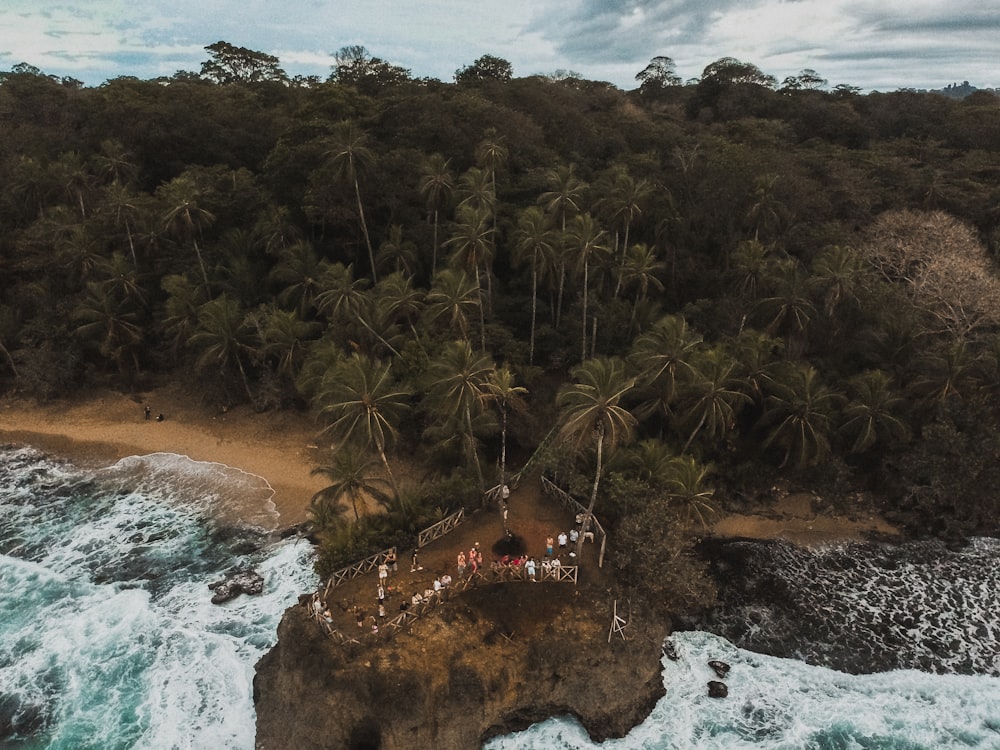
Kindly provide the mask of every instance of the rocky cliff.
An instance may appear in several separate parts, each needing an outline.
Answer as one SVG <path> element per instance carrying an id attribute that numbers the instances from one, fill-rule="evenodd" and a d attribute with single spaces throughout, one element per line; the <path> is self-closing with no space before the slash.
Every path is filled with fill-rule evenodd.
<path id="1" fill-rule="evenodd" d="M 632 616 L 625 641 L 616 636 L 608 643 L 612 598 L 608 594 L 590 595 L 567 584 L 525 583 L 482 587 L 458 595 L 388 641 L 352 646 L 338 645 L 324 634 L 302 606 L 289 609 L 280 622 L 277 645 L 259 661 L 254 682 L 258 750 L 380 749 L 399 750 L 423 747 L 478 749 L 486 738 L 520 729 L 551 716 L 575 715 L 595 741 L 621 736 L 646 717 L 664 691 L 660 668 L 661 646 L 667 627 Z"/>

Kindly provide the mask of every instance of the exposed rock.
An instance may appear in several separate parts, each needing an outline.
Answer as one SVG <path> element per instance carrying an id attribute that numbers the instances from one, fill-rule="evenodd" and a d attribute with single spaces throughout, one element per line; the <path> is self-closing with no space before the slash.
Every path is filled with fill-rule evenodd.
<path id="1" fill-rule="evenodd" d="M 710 660 L 707 665 L 712 668 L 716 675 L 721 679 L 726 678 L 731 668 L 729 664 L 718 660 Z"/>
<path id="2" fill-rule="evenodd" d="M 612 613 L 608 601 L 589 601 L 568 585 L 525 586 L 517 585 L 486 587 L 465 592 L 387 641 L 346 647 L 325 636 L 304 607 L 289 608 L 279 625 L 277 645 L 259 661 L 254 682 L 258 750 L 317 750 L 321 748 L 399 750 L 417 747 L 477 748 L 489 737 L 516 731 L 555 715 L 575 715 L 595 741 L 622 736 L 646 717 L 664 693 L 659 658 L 666 625 L 630 621 L 627 640 L 607 638 Z"/>
<path id="3" fill-rule="evenodd" d="M 242 593 L 256 595 L 262 593 L 264 580 L 262 576 L 253 569 L 239 569 L 228 572 L 226 579 L 209 584 L 209 589 L 213 590 L 214 594 L 211 599 L 212 603 L 219 604 L 230 600 Z"/>
<path id="4" fill-rule="evenodd" d="M 679 657 L 674 644 L 670 638 L 664 641 L 661 651 L 662 654 L 672 661 L 677 661 Z"/>
<path id="5" fill-rule="evenodd" d="M 722 682 L 713 680 L 708 682 L 708 695 L 712 698 L 726 698 L 728 695 L 728 688 L 726 684 Z"/>

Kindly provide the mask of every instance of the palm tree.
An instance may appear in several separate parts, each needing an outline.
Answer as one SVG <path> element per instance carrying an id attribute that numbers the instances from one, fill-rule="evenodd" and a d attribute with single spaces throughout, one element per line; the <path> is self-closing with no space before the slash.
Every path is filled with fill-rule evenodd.
<path id="1" fill-rule="evenodd" d="M 397 435 L 399 422 L 407 409 L 410 391 L 392 380 L 390 365 L 355 354 L 328 374 L 315 399 L 321 416 L 328 416 L 331 420 L 323 432 L 329 431 L 335 438 L 344 442 L 363 446 L 376 452 L 385 470 L 396 502 L 402 502 L 398 487 L 386 455 L 386 449 Z"/>
<path id="2" fill-rule="evenodd" d="M 284 305 L 290 306 L 301 318 L 305 318 L 316 305 L 317 296 L 323 291 L 322 280 L 327 274 L 329 264 L 318 256 L 311 243 L 302 241 L 282 246 L 278 252 L 278 261 L 270 271 L 269 278 L 278 288 L 278 300 Z"/>
<path id="3" fill-rule="evenodd" d="M 319 281 L 319 287 L 323 290 L 315 296 L 315 303 L 318 310 L 327 316 L 329 320 L 339 323 L 357 320 L 366 303 L 365 290 L 369 283 L 367 279 L 355 279 L 352 264 L 345 265 L 339 262 L 325 266 L 323 275 Z"/>
<path id="4" fill-rule="evenodd" d="M 73 319 L 76 324 L 75 333 L 82 339 L 93 343 L 101 355 L 114 363 L 120 374 L 125 375 L 125 359 L 130 359 L 135 372 L 139 370 L 136 348 L 142 339 L 142 329 L 138 322 L 138 317 L 127 300 L 115 295 L 112 290 L 92 282 L 87 284 L 86 295 L 73 311 Z"/>
<path id="5" fill-rule="evenodd" d="M 481 300 L 478 286 L 474 284 L 464 272 L 456 269 L 445 269 L 436 276 L 433 285 L 426 298 L 427 305 L 426 310 L 428 322 L 432 323 L 442 318 L 446 318 L 450 328 L 464 340 L 468 340 L 469 320 L 469 313 L 479 308 Z"/>
<path id="6" fill-rule="evenodd" d="M 420 337 L 415 326 L 415 321 L 420 317 L 425 305 L 423 292 L 414 288 L 412 277 L 406 276 L 400 272 L 395 272 L 381 279 L 374 289 L 377 306 L 384 308 L 385 317 L 394 322 L 405 323 L 410 329 L 416 342 L 420 342 Z"/>
<path id="7" fill-rule="evenodd" d="M 0 305 L 0 350 L 4 355 L 8 362 L 15 378 L 21 378 L 10 350 L 10 346 L 16 342 L 18 332 L 21 328 L 16 314 L 14 308 L 6 305 Z"/>
<path id="8" fill-rule="evenodd" d="M 391 272 L 398 272 L 405 271 L 412 274 L 417 267 L 418 263 L 416 247 L 412 241 L 404 239 L 403 232 L 403 226 L 399 224 L 394 224 L 390 226 L 388 238 L 380 244 L 376 260 L 379 269 L 389 268 Z"/>
<path id="9" fill-rule="evenodd" d="M 367 136 L 348 120 L 338 124 L 332 137 L 331 144 L 325 155 L 330 158 L 332 168 L 347 182 L 353 186 L 359 219 L 370 261 L 373 282 L 377 282 L 377 275 L 374 252 L 369 233 L 360 191 L 360 177 L 373 163 L 374 157 L 367 145 Z"/>
<path id="10" fill-rule="evenodd" d="M 563 387 L 557 395 L 557 404 L 561 410 L 559 434 L 561 438 L 572 442 L 578 452 L 593 439 L 596 451 L 596 466 L 593 486 L 576 552 L 579 560 L 585 533 L 589 528 L 596 501 L 603 468 L 604 449 L 611 451 L 618 445 L 631 439 L 636 425 L 636 418 L 621 405 L 622 398 L 633 388 L 634 380 L 626 377 L 624 363 L 616 358 L 598 358 L 583 362 L 571 371 L 575 382 Z"/>
<path id="11" fill-rule="evenodd" d="M 743 383 L 736 375 L 737 364 L 728 353 L 719 348 L 712 348 L 700 353 L 693 361 L 693 377 L 686 390 L 685 405 L 681 417 L 682 422 L 694 426 L 681 451 L 685 454 L 696 436 L 702 431 L 711 439 L 723 437 L 735 427 L 736 417 L 744 405 L 750 401 L 750 397 L 740 389 Z"/>
<path id="12" fill-rule="evenodd" d="M 684 520 L 685 527 L 689 527 L 696 519 L 702 527 L 706 527 L 708 517 L 716 513 L 717 509 L 711 499 L 714 491 L 705 488 L 705 480 L 710 468 L 700 464 L 692 456 L 679 456 L 672 459 L 664 483 L 671 502 L 680 506 L 680 517 Z"/>
<path id="13" fill-rule="evenodd" d="M 858 304 L 860 291 L 864 288 L 866 278 L 869 274 L 868 267 L 860 254 L 847 247 L 833 245 L 823 248 L 813 261 L 811 269 L 812 273 L 806 284 L 822 297 L 824 311 L 827 317 L 832 317 L 839 306 L 849 303 Z"/>
<path id="14" fill-rule="evenodd" d="M 218 365 L 221 374 L 224 378 L 229 367 L 235 364 L 240 374 L 248 399 L 252 402 L 254 399 L 243 362 L 242 353 L 256 351 L 255 343 L 252 337 L 253 330 L 246 324 L 247 316 L 239 303 L 224 294 L 203 304 L 198 310 L 197 327 L 189 340 L 189 345 L 200 352 L 197 362 L 199 367 L 206 367 L 213 364 Z"/>
<path id="15" fill-rule="evenodd" d="M 661 291 L 665 288 L 658 276 L 666 270 L 666 264 L 658 260 L 655 249 L 642 242 L 629 247 L 623 261 L 620 280 L 625 290 L 634 288 L 637 292 L 630 319 L 630 330 L 634 327 L 638 310 L 646 300 L 650 287 L 657 291 Z"/>
<path id="16" fill-rule="evenodd" d="M 592 256 L 607 252 L 608 248 L 605 242 L 605 233 L 589 213 L 576 217 L 570 231 L 571 250 L 576 259 L 576 266 L 582 270 L 583 279 L 582 296 L 582 344 L 581 361 L 587 359 L 587 325 L 589 286 L 589 270 Z"/>
<path id="17" fill-rule="evenodd" d="M 437 404 L 439 413 L 448 418 L 458 418 L 463 426 L 466 449 L 469 460 L 476 470 L 481 492 L 485 488 L 473 424 L 473 413 L 481 408 L 489 379 L 496 366 L 486 353 L 474 354 L 468 340 L 450 342 L 428 368 L 428 375 L 433 402 Z"/>
<path id="18" fill-rule="evenodd" d="M 483 140 L 476 147 L 476 160 L 489 174 L 492 195 L 495 201 L 497 195 L 496 184 L 496 171 L 507 161 L 508 153 L 504 136 L 499 136 L 495 128 L 489 128 L 485 131 Z M 496 214 L 495 205 L 492 213 L 494 233 L 496 231 Z"/>
<path id="19" fill-rule="evenodd" d="M 635 180 L 623 166 L 615 170 L 608 196 L 600 201 L 604 213 L 616 231 L 615 238 L 615 248 L 619 247 L 619 229 L 623 230 L 623 238 L 621 242 L 621 257 L 614 295 L 616 299 L 620 290 L 627 251 L 629 246 L 629 237 L 631 226 L 642 213 L 642 207 L 653 190 L 646 180 Z"/>
<path id="20" fill-rule="evenodd" d="M 916 374 L 908 388 L 922 403 L 932 408 L 937 408 L 953 399 L 964 400 L 975 396 L 981 388 L 977 370 L 978 363 L 969 346 L 963 341 L 957 341 L 936 354 L 932 352 L 916 361 Z"/>
<path id="21" fill-rule="evenodd" d="M 772 296 L 761 299 L 757 304 L 755 310 L 760 316 L 768 333 L 784 335 L 787 357 L 797 357 L 805 347 L 807 331 L 816 311 L 810 299 L 805 277 L 795 263 L 788 263 L 781 267 L 781 273 L 775 280 L 775 289 Z"/>
<path id="22" fill-rule="evenodd" d="M 893 388 L 891 375 L 881 370 L 868 370 L 853 377 L 847 382 L 851 399 L 843 411 L 843 422 L 839 431 L 851 442 L 850 453 L 862 453 L 877 443 L 889 443 L 896 440 L 906 440 L 909 435 L 909 428 L 899 415 L 907 403 Z"/>
<path id="23" fill-rule="evenodd" d="M 355 516 L 355 521 L 360 520 L 359 501 L 364 502 L 365 496 L 370 496 L 384 504 L 387 498 L 380 487 L 389 485 L 386 479 L 372 474 L 372 469 L 376 464 L 375 459 L 366 459 L 351 446 L 347 445 L 336 452 L 331 464 L 314 468 L 311 473 L 315 475 L 320 474 L 326 477 L 331 483 L 313 495 L 313 502 L 338 506 L 344 496 L 349 500 Z"/>
<path id="24" fill-rule="evenodd" d="M 438 237 L 439 211 L 449 203 L 454 187 L 454 176 L 449 169 L 449 161 L 440 154 L 435 153 L 427 159 L 419 184 L 419 192 L 424 199 L 427 209 L 431 212 L 433 220 L 433 244 L 431 277 L 435 276 L 437 272 L 436 263 L 439 244 Z"/>
<path id="25" fill-rule="evenodd" d="M 764 400 L 766 387 L 773 381 L 773 374 L 778 363 L 776 358 L 784 346 L 781 341 L 755 329 L 745 328 L 728 344 L 734 359 L 738 362 L 741 376 L 745 384 L 746 390 L 752 401 L 762 404 Z"/>
<path id="26" fill-rule="evenodd" d="M 539 271 L 542 267 L 543 260 L 552 258 L 555 252 L 555 238 L 542 211 L 536 207 L 528 207 L 522 211 L 518 218 L 518 228 L 515 238 L 515 260 L 520 262 L 529 261 L 531 265 L 532 288 L 531 320 L 529 346 L 529 365 L 533 364 L 537 310 L 537 291 Z"/>
<path id="27" fill-rule="evenodd" d="M 115 181 L 104 190 L 104 200 L 101 208 L 112 215 L 115 226 L 122 225 L 124 227 L 133 262 L 138 265 L 135 240 L 133 233 L 133 226 L 142 212 L 142 199 L 120 182 Z"/>
<path id="28" fill-rule="evenodd" d="M 526 388 L 514 384 L 514 373 L 505 365 L 491 371 L 484 387 L 484 398 L 497 406 L 501 416 L 501 445 L 499 486 L 503 487 L 506 483 L 506 459 L 508 416 L 511 411 L 520 412 L 525 408 L 524 397 L 528 392 Z"/>
<path id="29" fill-rule="evenodd" d="M 690 359 L 701 343 L 701 336 L 691 331 L 683 317 L 676 315 L 667 315 L 658 320 L 652 327 L 637 338 L 629 355 L 629 361 L 638 373 L 643 393 L 648 395 L 635 410 L 638 417 L 644 420 L 658 413 L 665 418 L 670 416 L 678 395 L 680 382 L 692 374 Z"/>
<path id="30" fill-rule="evenodd" d="M 674 454 L 670 447 L 661 440 L 653 438 L 646 438 L 630 448 L 628 452 L 627 463 L 638 479 L 655 487 L 663 485 L 670 472 Z"/>
<path id="31" fill-rule="evenodd" d="M 485 323 L 480 276 L 480 268 L 485 266 L 488 275 L 489 263 L 493 253 L 492 236 L 494 231 L 489 227 L 484 215 L 480 213 L 463 211 L 460 215 L 461 222 L 455 225 L 454 235 L 446 242 L 454 248 L 452 262 L 455 266 L 473 274 L 476 283 L 479 312 L 481 350 L 485 352 Z"/>
<path id="32" fill-rule="evenodd" d="M 182 176 L 175 178 L 169 183 L 158 190 L 170 206 L 166 212 L 163 221 L 167 230 L 191 242 L 195 251 L 206 289 L 210 287 L 205 264 L 198 242 L 204 228 L 208 226 L 215 220 L 215 216 L 207 210 L 200 207 L 197 201 L 195 185 L 190 179 Z"/>
<path id="33" fill-rule="evenodd" d="M 835 411 L 842 400 L 841 396 L 820 382 L 819 373 L 809 364 L 802 362 L 789 362 L 781 373 L 777 373 L 771 385 L 772 392 L 766 399 L 767 410 L 761 420 L 761 426 L 771 427 L 761 447 L 766 450 L 773 444 L 785 449 L 780 467 L 784 467 L 791 460 L 796 468 L 800 469 L 823 460 L 830 450 L 829 435 L 833 432 Z"/>
<path id="34" fill-rule="evenodd" d="M 307 342 L 317 339 L 322 327 L 317 321 L 304 321 L 295 310 L 284 310 L 274 307 L 268 307 L 263 309 L 259 322 L 259 338 L 261 342 L 261 352 L 265 358 L 276 361 L 277 372 L 293 381 L 297 378 L 304 358 Z"/>
<path id="35" fill-rule="evenodd" d="M 560 238 L 564 240 L 566 233 L 567 219 L 580 213 L 582 198 L 588 186 L 586 182 L 578 178 L 575 173 L 575 168 L 572 164 L 568 166 L 562 165 L 545 173 L 545 177 L 550 189 L 539 196 L 538 201 L 562 229 Z M 565 273 L 565 253 L 561 251 L 555 253 L 558 264 L 558 285 L 557 298 L 554 316 L 554 327 L 558 330 L 560 324 Z"/>

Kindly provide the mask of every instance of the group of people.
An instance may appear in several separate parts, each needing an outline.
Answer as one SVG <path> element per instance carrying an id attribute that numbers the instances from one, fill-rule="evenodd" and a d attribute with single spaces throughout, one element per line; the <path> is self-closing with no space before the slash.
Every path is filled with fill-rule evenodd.
<path id="1" fill-rule="evenodd" d="M 470 549 L 467 554 L 464 550 L 460 551 L 457 556 L 457 575 L 459 579 L 463 579 L 466 575 L 467 569 L 471 574 L 475 574 L 483 566 L 483 558 L 478 541 Z"/>

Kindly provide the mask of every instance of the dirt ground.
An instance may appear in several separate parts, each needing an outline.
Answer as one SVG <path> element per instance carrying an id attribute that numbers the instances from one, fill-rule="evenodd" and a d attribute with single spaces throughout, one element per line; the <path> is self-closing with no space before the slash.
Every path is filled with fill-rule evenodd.
<path id="1" fill-rule="evenodd" d="M 495 504 L 467 515 L 464 522 L 451 532 L 417 550 L 419 570 L 411 571 L 412 549 L 398 550 L 398 573 L 390 573 L 386 595 L 386 620 L 391 619 L 399 613 L 401 604 L 409 601 L 415 592 L 431 588 L 436 577 L 447 574 L 457 578 L 457 556 L 460 551 L 467 551 L 478 543 L 486 566 L 499 557 L 493 547 L 506 539 L 502 517 Z M 545 556 L 545 542 L 547 535 L 557 539 L 560 531 L 569 532 L 574 523 L 574 516 L 562 507 L 556 499 L 544 495 L 538 475 L 522 481 L 508 499 L 508 527 L 513 534 L 524 542 L 525 553 L 539 561 Z M 356 608 L 360 608 L 365 618 L 363 633 L 370 632 L 372 616 L 377 613 L 378 573 L 374 570 L 344 583 L 329 591 L 326 603 L 333 617 L 333 626 L 348 636 L 360 632 L 356 620 Z M 578 586 L 589 588 L 604 581 L 606 572 L 598 567 L 599 544 L 588 543 L 584 545 Z M 564 564 L 575 564 L 567 553 L 560 556 L 557 548 L 556 553 Z M 539 594 L 550 586 L 567 586 L 572 584 L 546 584 L 539 586 Z"/>

